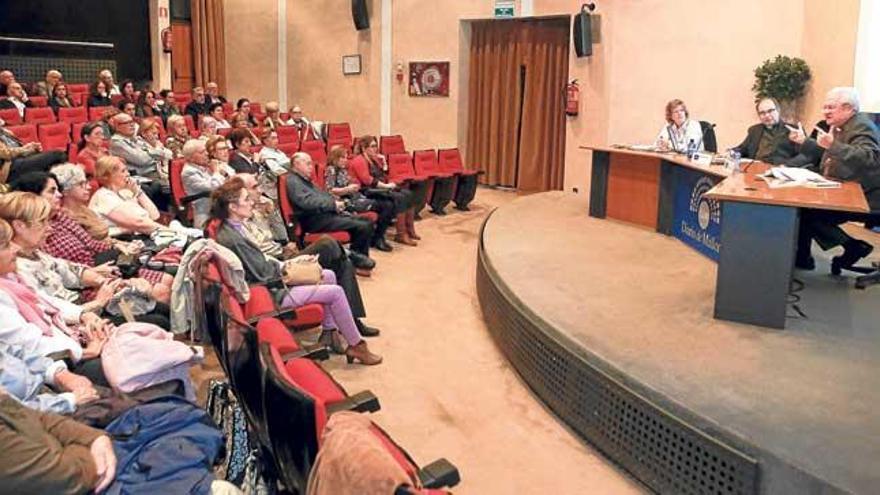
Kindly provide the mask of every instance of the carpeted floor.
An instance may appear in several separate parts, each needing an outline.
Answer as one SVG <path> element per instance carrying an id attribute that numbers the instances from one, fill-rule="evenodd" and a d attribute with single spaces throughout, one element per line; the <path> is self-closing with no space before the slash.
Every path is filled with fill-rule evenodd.
<path id="1" fill-rule="evenodd" d="M 449 209 L 450 215 L 440 218 L 426 212 L 416 228 L 423 239 L 418 247 L 402 247 L 396 243 L 394 253 L 373 252 L 378 265 L 371 279 L 360 279 L 368 309 L 367 323 L 382 329 L 382 336 L 368 341 L 372 350 L 384 356 L 384 363 L 374 367 L 347 365 L 340 355 L 323 364 L 350 393 L 370 389 L 380 398 L 383 410 L 371 416 L 422 465 L 444 456 L 459 467 L 463 482 L 454 490 L 456 494 L 533 493 L 578 494 L 582 493 L 609 494 L 646 493 L 643 487 L 568 431 L 530 392 L 495 347 L 484 326 L 475 288 L 476 241 L 483 218 L 494 208 L 516 199 L 513 193 L 480 189 L 470 213 Z M 194 375 L 199 384 L 220 372 L 213 359 Z"/>

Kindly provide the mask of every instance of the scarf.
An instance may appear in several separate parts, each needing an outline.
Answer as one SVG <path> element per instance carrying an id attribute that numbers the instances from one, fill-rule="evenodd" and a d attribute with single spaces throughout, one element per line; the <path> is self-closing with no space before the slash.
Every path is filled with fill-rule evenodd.
<path id="1" fill-rule="evenodd" d="M 25 320 L 41 329 L 44 336 L 52 336 L 52 325 L 67 334 L 70 334 L 67 326 L 61 317 L 61 311 L 49 302 L 42 299 L 15 274 L 11 273 L 5 277 L 0 277 L 0 289 L 12 297 L 20 313 Z"/>

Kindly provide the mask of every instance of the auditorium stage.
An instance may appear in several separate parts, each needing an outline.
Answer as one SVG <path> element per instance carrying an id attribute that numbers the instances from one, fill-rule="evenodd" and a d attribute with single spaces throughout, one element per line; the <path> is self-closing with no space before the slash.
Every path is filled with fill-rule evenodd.
<path id="1" fill-rule="evenodd" d="M 843 287 L 853 281 L 829 276 L 821 257 L 817 272 L 794 272 L 805 284 L 798 303 L 808 319 L 791 319 L 784 331 L 712 319 L 716 264 L 677 240 L 650 230 L 587 216 L 588 200 L 558 191 L 522 197 L 492 213 L 483 227 L 477 271 L 477 287 L 484 318 L 497 344 L 539 398 L 575 431 L 652 488 L 663 493 L 877 493 L 880 480 L 880 287 L 857 291 Z"/>

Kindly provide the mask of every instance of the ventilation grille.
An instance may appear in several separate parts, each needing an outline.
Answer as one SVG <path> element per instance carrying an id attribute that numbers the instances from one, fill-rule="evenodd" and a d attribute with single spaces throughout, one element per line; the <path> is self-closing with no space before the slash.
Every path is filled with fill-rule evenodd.
<path id="1" fill-rule="evenodd" d="M 749 495 L 758 493 L 759 470 L 757 461 L 713 438 L 706 436 L 677 417 L 662 409 L 560 345 L 524 314 L 521 304 L 512 302 L 498 287 L 504 283 L 493 281 L 494 273 L 486 264 L 481 242 L 477 273 L 477 289 L 485 321 L 495 341 L 507 358 L 531 388 L 557 415 L 586 440 L 657 492 L 687 495 Z"/>

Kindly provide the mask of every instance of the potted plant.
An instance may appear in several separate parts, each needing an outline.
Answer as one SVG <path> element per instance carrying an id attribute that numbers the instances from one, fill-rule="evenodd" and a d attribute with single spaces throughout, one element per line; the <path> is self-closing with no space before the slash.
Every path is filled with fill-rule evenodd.
<path id="1" fill-rule="evenodd" d="M 755 93 L 757 99 L 765 97 L 773 97 L 781 104 L 781 116 L 787 120 L 796 121 L 800 109 L 800 105 L 811 77 L 810 68 L 804 60 L 800 58 L 778 55 L 774 58 L 766 60 L 754 71 L 756 79 L 752 89 Z"/>

